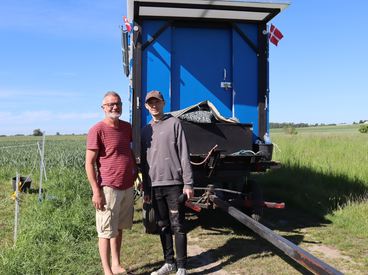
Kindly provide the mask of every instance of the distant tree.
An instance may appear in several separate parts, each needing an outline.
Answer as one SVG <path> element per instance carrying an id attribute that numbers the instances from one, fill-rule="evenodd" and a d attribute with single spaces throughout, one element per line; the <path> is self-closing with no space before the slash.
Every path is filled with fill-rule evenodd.
<path id="1" fill-rule="evenodd" d="M 360 133 L 364 133 L 367 134 L 368 132 L 368 124 L 363 124 L 358 128 L 360 129 L 358 129 Z"/>
<path id="2" fill-rule="evenodd" d="M 59 136 L 61 134 L 58 132 L 56 132 L 56 135 Z"/>
<path id="3" fill-rule="evenodd" d="M 41 130 L 39 129 L 34 129 L 33 132 L 33 136 L 42 136 L 43 134 Z"/>
<path id="4" fill-rule="evenodd" d="M 287 126 L 283 127 L 283 129 L 286 134 L 295 135 L 298 133 L 295 127 L 291 126 Z"/>

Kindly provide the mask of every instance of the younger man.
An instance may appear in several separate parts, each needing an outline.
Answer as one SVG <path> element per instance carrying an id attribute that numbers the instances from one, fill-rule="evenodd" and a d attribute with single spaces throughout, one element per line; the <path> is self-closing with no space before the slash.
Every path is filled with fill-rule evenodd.
<path id="1" fill-rule="evenodd" d="M 142 142 L 142 169 L 144 192 L 144 199 L 147 203 L 152 199 L 154 209 L 158 219 L 158 225 L 160 229 L 160 237 L 164 255 L 165 263 L 160 269 L 150 274 L 153 275 L 166 275 L 176 270 L 176 266 L 174 258 L 173 240 L 172 233 L 175 237 L 175 241 L 177 270 L 177 275 L 186 275 L 187 247 L 187 238 L 184 226 L 185 216 L 185 201 L 181 201 L 180 197 L 185 194 L 187 198 L 193 197 L 193 185 L 192 172 L 186 140 L 179 119 L 169 115 L 164 115 L 163 109 L 165 103 L 162 94 L 158 91 L 150 91 L 145 98 L 145 105 L 152 117 L 152 121 L 144 127 L 141 138 Z"/>

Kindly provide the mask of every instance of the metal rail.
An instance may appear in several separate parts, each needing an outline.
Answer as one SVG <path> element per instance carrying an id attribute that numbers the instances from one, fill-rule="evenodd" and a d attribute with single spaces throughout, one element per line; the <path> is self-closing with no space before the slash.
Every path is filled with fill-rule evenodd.
<path id="1" fill-rule="evenodd" d="M 209 195 L 210 200 L 220 208 L 229 214 L 263 238 L 271 243 L 282 251 L 288 256 L 298 263 L 303 266 L 310 271 L 315 274 L 330 274 L 337 275 L 342 273 L 326 263 L 322 261 L 306 251 L 302 249 L 288 240 L 278 235 L 270 229 L 259 223 L 245 214 L 228 203 L 222 200 L 215 195 Z"/>

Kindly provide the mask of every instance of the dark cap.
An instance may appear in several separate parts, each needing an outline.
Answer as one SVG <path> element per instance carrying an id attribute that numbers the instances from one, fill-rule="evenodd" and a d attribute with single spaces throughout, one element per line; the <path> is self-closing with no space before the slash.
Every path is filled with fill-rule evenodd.
<path id="1" fill-rule="evenodd" d="M 152 98 L 154 98 L 164 101 L 164 99 L 162 95 L 159 91 L 155 90 L 154 90 L 150 92 L 146 95 L 145 102 L 146 103 Z"/>

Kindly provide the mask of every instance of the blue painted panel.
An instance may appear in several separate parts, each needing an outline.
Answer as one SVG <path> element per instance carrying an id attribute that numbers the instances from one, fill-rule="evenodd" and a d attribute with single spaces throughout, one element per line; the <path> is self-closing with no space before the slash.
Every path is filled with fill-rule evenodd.
<path id="1" fill-rule="evenodd" d="M 176 27 L 173 32 L 173 45 L 172 74 L 172 110 L 176 110 L 181 109 L 205 100 L 210 100 L 219 110 L 225 116 L 230 117 L 232 108 L 232 90 L 226 90 L 221 87 L 221 81 L 226 81 L 232 82 L 232 77 L 231 58 L 232 54 L 231 49 L 231 30 L 227 29 Z M 225 80 L 224 79 L 224 68 L 227 71 Z"/>
<path id="2" fill-rule="evenodd" d="M 147 93 L 152 90 L 160 90 L 165 99 L 165 112 L 170 111 L 171 107 L 170 98 L 171 54 L 171 28 L 167 28 L 162 34 L 143 51 L 142 56 L 142 95 L 141 99 L 142 113 L 142 126 L 146 125 L 151 119 L 151 117 L 144 106 L 144 99 Z M 147 20 L 143 22 L 142 29 L 143 29 L 142 38 L 143 44 L 149 39 L 164 25 L 166 21 Z"/>
<path id="3" fill-rule="evenodd" d="M 254 51 L 234 29 L 233 31 L 233 86 L 235 95 L 234 100 L 235 104 L 234 108 L 235 115 L 242 123 L 253 123 L 253 133 L 258 136 L 258 61 L 256 53 Z M 257 25 L 251 24 L 237 24 L 238 26 L 257 47 Z"/>

